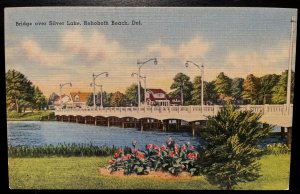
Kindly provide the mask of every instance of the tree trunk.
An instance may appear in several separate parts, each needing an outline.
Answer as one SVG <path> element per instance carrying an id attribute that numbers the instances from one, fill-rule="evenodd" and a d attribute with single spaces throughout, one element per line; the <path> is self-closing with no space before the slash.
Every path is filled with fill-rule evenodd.
<path id="1" fill-rule="evenodd" d="M 227 190 L 232 190 L 231 179 L 229 175 L 227 185 Z"/>
<path id="2" fill-rule="evenodd" d="M 19 106 L 18 101 L 19 100 L 15 99 L 16 108 L 16 112 L 19 113 L 21 112 Z"/>

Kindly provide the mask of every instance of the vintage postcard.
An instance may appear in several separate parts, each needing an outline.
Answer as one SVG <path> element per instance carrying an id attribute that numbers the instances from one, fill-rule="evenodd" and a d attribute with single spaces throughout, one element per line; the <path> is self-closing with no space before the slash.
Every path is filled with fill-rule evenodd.
<path id="1" fill-rule="evenodd" d="M 297 17 L 297 9 L 275 8 L 189 7 L 19 7 L 5 9 L 5 67 L 9 184 L 10 189 L 108 189 L 227 190 L 288 190 L 289 186 L 294 90 Z"/>

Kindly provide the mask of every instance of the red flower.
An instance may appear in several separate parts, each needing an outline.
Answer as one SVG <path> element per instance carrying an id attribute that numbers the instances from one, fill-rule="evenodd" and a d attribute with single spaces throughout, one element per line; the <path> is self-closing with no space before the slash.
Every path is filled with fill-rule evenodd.
<path id="1" fill-rule="evenodd" d="M 123 155 L 122 158 L 122 160 L 126 160 L 127 158 L 127 157 Z"/>
<path id="2" fill-rule="evenodd" d="M 136 155 L 137 154 L 139 154 L 139 152 L 137 148 L 135 150 Z"/>
<path id="3" fill-rule="evenodd" d="M 174 151 L 170 151 L 170 156 L 173 157 L 174 155 Z"/>
<path id="4" fill-rule="evenodd" d="M 166 146 L 164 145 L 162 145 L 161 149 L 164 150 L 166 150 Z"/>
<path id="5" fill-rule="evenodd" d="M 138 156 L 140 159 L 144 159 L 144 155 L 140 153 L 139 152 Z"/>
<path id="6" fill-rule="evenodd" d="M 179 147 L 178 143 L 177 145 L 176 143 L 174 146 L 175 149 L 178 149 Z"/>
<path id="7" fill-rule="evenodd" d="M 120 155 L 118 153 L 114 153 L 114 157 L 116 158 Z"/>
<path id="8" fill-rule="evenodd" d="M 160 149 L 157 154 L 159 157 L 161 154 Z"/>
<path id="9" fill-rule="evenodd" d="M 126 157 L 129 158 L 131 157 L 131 154 L 127 154 Z"/>
<path id="10" fill-rule="evenodd" d="M 196 152 L 194 155 L 194 159 L 197 159 L 198 158 L 198 154 Z"/>
<path id="11" fill-rule="evenodd" d="M 152 144 L 148 144 L 146 148 L 149 149 L 151 149 L 152 148 Z"/>
<path id="12" fill-rule="evenodd" d="M 122 149 L 118 148 L 118 153 L 122 153 L 124 151 Z"/>
<path id="13" fill-rule="evenodd" d="M 189 153 L 188 156 L 189 159 L 193 159 L 194 158 L 194 154 L 193 153 Z"/>
<path id="14" fill-rule="evenodd" d="M 161 149 L 156 145 L 154 143 L 153 148 L 154 149 Z"/>

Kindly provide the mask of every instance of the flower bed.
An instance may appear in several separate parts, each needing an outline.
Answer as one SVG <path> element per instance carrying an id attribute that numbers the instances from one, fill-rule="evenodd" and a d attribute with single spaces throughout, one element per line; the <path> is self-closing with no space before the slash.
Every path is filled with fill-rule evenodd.
<path id="1" fill-rule="evenodd" d="M 177 145 L 171 138 L 167 141 L 167 145 L 163 145 L 160 147 L 154 144 L 146 144 L 146 151 L 135 149 L 136 141 L 132 142 L 133 147 L 130 153 L 125 153 L 123 149 L 119 148 L 118 152 L 114 153 L 112 160 L 109 161 L 109 166 L 107 167 L 111 173 L 122 170 L 124 175 L 128 175 L 134 173 L 138 175 L 146 175 L 150 173 L 150 171 L 159 171 L 168 172 L 173 175 L 177 175 L 183 171 L 188 172 L 191 176 L 200 174 L 200 168 L 196 161 L 198 159 L 199 153 L 194 148 L 194 146 L 187 143 L 181 146 Z"/>

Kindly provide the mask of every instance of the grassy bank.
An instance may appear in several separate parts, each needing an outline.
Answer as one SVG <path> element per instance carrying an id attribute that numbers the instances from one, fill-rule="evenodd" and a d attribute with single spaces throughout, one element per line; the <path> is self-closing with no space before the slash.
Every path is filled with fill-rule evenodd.
<path id="1" fill-rule="evenodd" d="M 33 121 L 50 120 L 55 120 L 54 116 L 54 112 L 53 111 L 45 110 L 47 111 L 41 110 L 43 111 L 25 112 L 20 113 L 14 112 L 8 112 L 7 115 L 7 120 L 10 121 Z"/>
<path id="2" fill-rule="evenodd" d="M 13 158 L 9 157 L 9 174 L 10 188 L 15 189 L 23 188 L 24 189 L 186 189 L 194 189 L 198 190 L 211 189 L 218 189 L 217 187 L 208 183 L 204 176 L 199 176 L 194 179 L 189 180 L 185 179 L 184 180 L 172 179 L 168 180 L 159 178 L 155 179 L 145 176 L 141 176 L 137 178 L 128 176 L 124 177 L 116 177 L 101 175 L 98 170 L 99 167 L 105 167 L 108 160 L 112 157 L 55 157 L 33 158 Z M 269 190 L 286 189 L 288 188 L 289 175 L 290 155 L 286 154 L 281 155 L 268 155 L 263 157 L 260 161 L 262 165 L 261 177 L 254 182 L 244 183 L 239 185 L 234 189 L 245 189 L 256 190 L 265 189 Z"/>

